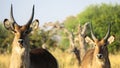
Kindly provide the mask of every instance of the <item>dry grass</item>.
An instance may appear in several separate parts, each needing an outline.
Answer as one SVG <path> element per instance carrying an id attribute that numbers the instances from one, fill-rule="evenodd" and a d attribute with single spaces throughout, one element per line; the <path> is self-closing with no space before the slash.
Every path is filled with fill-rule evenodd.
<path id="1" fill-rule="evenodd" d="M 120 53 L 119 53 L 115 55 L 110 55 L 110 60 L 112 68 L 120 68 Z"/>
<path id="2" fill-rule="evenodd" d="M 8 55 L 2 55 L 4 54 L 0 55 L 0 68 L 8 68 L 9 63 L 10 55 L 6 54 Z"/>
<path id="3" fill-rule="evenodd" d="M 77 61 L 74 54 L 69 52 L 64 52 L 59 49 L 55 49 L 55 51 L 51 51 L 51 53 L 55 56 L 58 61 L 59 65 L 59 68 L 78 68 Z M 119 60 L 120 56 L 120 53 L 119 53 L 115 55 L 110 54 L 111 68 L 120 68 L 120 58 Z M 0 55 L 0 68 L 8 68 L 9 63 L 10 55 Z"/>
<path id="4" fill-rule="evenodd" d="M 56 51 L 52 52 L 53 54 L 57 59 L 59 63 L 60 67 L 61 68 L 79 68 L 77 64 L 77 61 L 74 54 L 67 52 L 63 52 L 60 50 L 61 51 L 57 51 L 60 49 L 56 49 Z M 111 68 L 120 68 L 120 53 L 116 53 L 115 55 L 111 54 L 110 55 L 109 57 L 110 59 L 111 64 Z"/>
<path id="5" fill-rule="evenodd" d="M 57 58 L 55 59 L 57 59 L 59 64 L 59 68 L 78 68 L 78 63 L 74 54 L 69 52 L 68 51 L 64 52 L 59 49 L 57 49 L 51 53 Z"/>

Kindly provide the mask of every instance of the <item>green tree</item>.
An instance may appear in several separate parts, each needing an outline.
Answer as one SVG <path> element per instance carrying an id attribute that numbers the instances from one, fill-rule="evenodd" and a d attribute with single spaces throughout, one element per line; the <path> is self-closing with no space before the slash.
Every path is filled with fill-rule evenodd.
<path id="1" fill-rule="evenodd" d="M 0 52 L 2 53 L 11 51 L 10 50 L 11 46 L 10 46 L 12 42 L 13 38 L 13 37 L 12 33 L 6 30 L 2 23 L 0 23 L 0 44 L 1 42 L 0 47 Z"/>
<path id="2" fill-rule="evenodd" d="M 99 39 L 104 37 L 107 31 L 108 25 L 110 23 L 112 23 L 111 31 L 111 35 L 115 35 L 116 38 L 115 39 L 114 43 L 108 46 L 109 50 L 110 51 L 112 52 L 120 50 L 120 37 L 119 33 L 120 35 L 120 29 L 119 31 L 120 27 L 120 23 L 119 25 L 120 21 L 120 5 L 116 4 L 112 5 L 114 4 L 107 4 L 101 3 L 103 4 L 95 5 L 91 5 L 84 10 L 84 11 L 80 13 L 75 17 L 71 17 L 71 16 L 67 18 L 64 22 L 68 29 L 71 30 L 72 30 L 74 26 L 80 24 L 78 23 L 83 24 L 87 22 L 91 22 L 93 26 L 94 32 L 97 37 L 98 39 L 99 37 Z M 90 31 L 88 35 L 90 36 Z"/>

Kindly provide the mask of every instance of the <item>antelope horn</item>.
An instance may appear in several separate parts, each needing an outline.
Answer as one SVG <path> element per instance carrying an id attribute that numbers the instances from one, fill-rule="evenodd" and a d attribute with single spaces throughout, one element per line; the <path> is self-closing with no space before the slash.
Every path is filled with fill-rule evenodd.
<path id="1" fill-rule="evenodd" d="M 33 4 L 32 14 L 29 20 L 26 25 L 29 26 L 32 22 L 34 15 L 34 6 Z"/>
<path id="2" fill-rule="evenodd" d="M 94 34 L 93 31 L 92 24 L 90 24 L 91 34 L 92 38 L 94 41 L 97 40 L 97 39 Z"/>
<path id="3" fill-rule="evenodd" d="M 108 30 L 105 37 L 104 38 L 105 42 L 110 36 L 110 32 L 111 28 L 111 22 L 108 27 Z"/>
<path id="4" fill-rule="evenodd" d="M 10 17 L 12 21 L 11 25 L 12 29 L 14 29 L 14 25 L 19 26 L 16 22 L 13 15 L 13 8 L 11 3 L 11 6 Z"/>
<path id="5" fill-rule="evenodd" d="M 13 8 L 11 3 L 11 8 L 10 17 L 12 21 L 12 22 L 16 23 L 16 22 L 13 16 Z"/>

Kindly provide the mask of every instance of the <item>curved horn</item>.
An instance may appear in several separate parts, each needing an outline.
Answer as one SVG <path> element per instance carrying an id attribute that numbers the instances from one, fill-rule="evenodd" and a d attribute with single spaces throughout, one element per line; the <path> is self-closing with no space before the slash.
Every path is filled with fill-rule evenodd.
<path id="1" fill-rule="evenodd" d="M 109 38 L 110 34 L 111 26 L 111 22 L 108 27 L 108 30 L 105 37 L 104 38 L 105 41 Z"/>
<path id="2" fill-rule="evenodd" d="M 32 22 L 34 15 L 34 6 L 33 4 L 32 14 L 28 22 L 27 21 L 27 26 L 29 26 Z"/>
<path id="3" fill-rule="evenodd" d="M 13 8 L 11 3 L 11 6 L 10 17 L 13 23 L 14 22 L 15 23 L 16 22 L 13 16 Z"/>
<path id="4" fill-rule="evenodd" d="M 13 15 L 13 8 L 11 3 L 11 9 L 10 14 L 10 18 L 12 21 L 11 25 L 12 29 L 14 29 L 14 25 L 19 26 L 16 22 Z"/>
<path id="5" fill-rule="evenodd" d="M 94 41 L 97 40 L 97 39 L 94 34 L 93 31 L 92 24 L 90 23 L 91 34 L 92 38 Z"/>

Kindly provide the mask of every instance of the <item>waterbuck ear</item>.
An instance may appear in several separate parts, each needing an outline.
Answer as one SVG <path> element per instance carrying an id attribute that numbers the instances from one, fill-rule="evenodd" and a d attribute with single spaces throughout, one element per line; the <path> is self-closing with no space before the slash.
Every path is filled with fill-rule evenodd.
<path id="1" fill-rule="evenodd" d="M 35 20 L 30 24 L 30 28 L 33 30 L 37 29 L 39 25 L 39 20 L 37 19 Z"/>
<path id="2" fill-rule="evenodd" d="M 13 26 L 11 22 L 7 19 L 5 19 L 3 23 L 4 23 L 4 27 L 8 30 L 13 30 Z"/>
<path id="3" fill-rule="evenodd" d="M 110 36 L 108 39 L 108 43 L 110 44 L 114 41 L 115 37 L 116 36 Z"/>
<path id="4" fill-rule="evenodd" d="M 95 45 L 94 42 L 90 37 L 86 36 L 85 38 L 86 44 L 87 42 L 90 46 L 94 46 Z"/>

